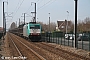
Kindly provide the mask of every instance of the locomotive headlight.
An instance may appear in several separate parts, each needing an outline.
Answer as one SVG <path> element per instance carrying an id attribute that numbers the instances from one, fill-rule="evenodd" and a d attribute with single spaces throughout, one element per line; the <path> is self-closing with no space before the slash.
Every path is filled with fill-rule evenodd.
<path id="1" fill-rule="evenodd" d="M 29 34 L 32 35 L 32 34 L 33 33 Z"/>
<path id="2" fill-rule="evenodd" d="M 39 36 L 39 33 L 38 34 Z"/>

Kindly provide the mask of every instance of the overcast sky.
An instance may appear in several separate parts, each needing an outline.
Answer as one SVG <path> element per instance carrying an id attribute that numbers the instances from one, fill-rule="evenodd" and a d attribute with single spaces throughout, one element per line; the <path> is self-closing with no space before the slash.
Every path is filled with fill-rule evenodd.
<path id="1" fill-rule="evenodd" d="M 26 13 L 26 22 L 30 22 L 32 18 L 31 16 L 35 15 L 30 13 L 33 12 L 34 12 L 34 7 L 35 7 L 34 3 L 38 4 L 37 5 L 37 19 L 38 17 L 37 21 L 43 22 L 47 24 L 48 24 L 48 20 L 49 14 L 50 12 L 51 22 L 55 22 L 55 24 L 57 20 L 64 20 L 66 19 L 74 21 L 74 14 L 75 6 L 74 8 L 75 3 L 74 0 L 0 0 L 0 26 L 2 26 L 2 1 L 9 1 L 8 2 L 8 4 L 5 2 L 5 11 L 6 13 L 7 11 L 6 16 L 8 12 L 8 14 L 9 16 L 13 16 L 12 17 L 6 17 L 7 21 L 7 27 L 9 27 L 12 22 L 16 22 L 17 20 L 17 23 L 20 17 L 21 21 L 23 21 L 23 13 Z M 90 0 L 78 0 L 78 19 L 84 20 L 86 17 L 90 17 Z M 31 2 L 33 2 L 32 4 L 31 6 Z M 68 11 L 69 13 L 66 12 Z"/>

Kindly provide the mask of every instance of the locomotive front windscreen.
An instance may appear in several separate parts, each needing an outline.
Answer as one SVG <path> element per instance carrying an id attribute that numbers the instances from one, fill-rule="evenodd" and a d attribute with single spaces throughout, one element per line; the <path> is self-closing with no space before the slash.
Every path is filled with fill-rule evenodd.
<path id="1" fill-rule="evenodd" d="M 40 29 L 40 25 L 32 25 L 31 24 L 30 29 Z"/>

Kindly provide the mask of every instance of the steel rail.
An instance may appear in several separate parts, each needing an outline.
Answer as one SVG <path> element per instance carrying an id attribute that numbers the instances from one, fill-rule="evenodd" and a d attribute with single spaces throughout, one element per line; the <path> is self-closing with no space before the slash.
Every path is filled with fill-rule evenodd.
<path id="1" fill-rule="evenodd" d="M 31 51 L 33 52 L 31 53 L 33 53 L 39 58 L 42 60 L 46 60 L 46 59 L 36 52 L 25 44 L 18 39 L 16 37 L 17 41 L 18 41 Z"/>
<path id="2" fill-rule="evenodd" d="M 75 53 L 66 51 L 62 49 L 59 49 L 57 48 L 44 43 L 40 43 L 40 44 L 45 45 L 49 47 L 55 48 L 61 51 L 71 55 L 76 57 L 79 58 L 87 60 L 90 60 L 90 58 L 88 58 L 85 56 L 79 55 Z"/>
<path id="3" fill-rule="evenodd" d="M 23 57 L 23 56 L 19 49 L 14 42 L 10 35 L 9 33 L 9 35 L 10 39 L 14 45 L 19 54 L 19 55 Z M 24 60 L 26 59 L 21 59 Z"/>

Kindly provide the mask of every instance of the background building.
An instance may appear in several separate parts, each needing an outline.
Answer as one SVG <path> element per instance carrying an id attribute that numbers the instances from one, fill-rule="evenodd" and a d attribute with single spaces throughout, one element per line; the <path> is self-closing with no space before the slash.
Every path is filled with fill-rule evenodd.
<path id="1" fill-rule="evenodd" d="M 68 20 L 63 21 L 59 21 L 58 19 L 57 24 L 56 31 L 59 31 L 66 32 L 66 29 L 67 29 L 67 32 L 70 32 L 72 28 L 72 21 L 66 21 Z M 67 28 L 66 28 L 66 27 L 67 27 Z"/>

